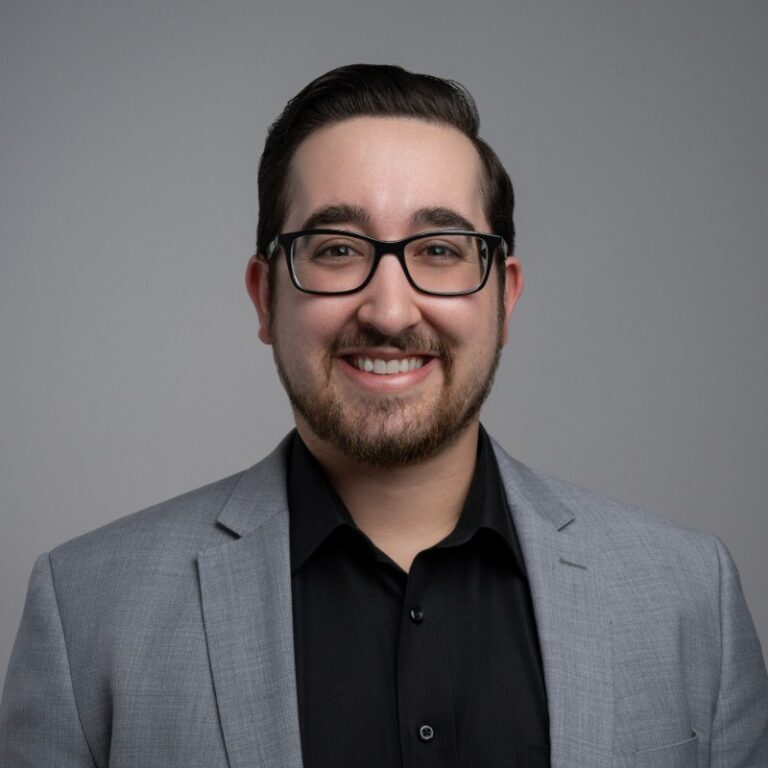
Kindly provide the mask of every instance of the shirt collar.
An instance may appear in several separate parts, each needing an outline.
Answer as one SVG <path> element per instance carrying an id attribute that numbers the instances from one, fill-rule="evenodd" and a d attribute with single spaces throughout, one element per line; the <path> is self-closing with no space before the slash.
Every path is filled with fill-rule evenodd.
<path id="1" fill-rule="evenodd" d="M 290 515 L 290 548 L 292 573 L 296 572 L 310 556 L 336 528 L 344 525 L 356 527 L 346 507 L 326 477 L 320 465 L 303 442 L 298 432 L 294 431 L 288 462 L 287 486 Z"/>
<path id="2" fill-rule="evenodd" d="M 325 475 L 324 471 L 295 431 L 289 453 L 287 486 L 290 515 L 290 540 L 291 570 L 294 574 L 337 528 L 346 526 L 358 530 L 349 512 Z M 466 543 L 481 529 L 491 530 L 506 543 L 520 572 L 525 574 L 524 562 L 506 499 L 492 444 L 482 424 L 479 433 L 476 466 L 467 496 L 457 525 L 449 535 L 435 546 L 441 549 Z"/>

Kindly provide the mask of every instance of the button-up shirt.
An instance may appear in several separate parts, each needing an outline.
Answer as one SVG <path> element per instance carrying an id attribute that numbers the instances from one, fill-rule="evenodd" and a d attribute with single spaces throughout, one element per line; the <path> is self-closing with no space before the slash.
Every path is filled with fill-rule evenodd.
<path id="1" fill-rule="evenodd" d="M 474 476 L 458 522 L 448 537 L 417 555 L 407 573 L 362 533 L 299 436 L 295 433 L 290 456 L 288 481 L 294 634 L 300 728 L 304 768 L 545 768 L 549 766 L 548 712 L 537 633 L 525 567 L 490 440 L 481 427 Z"/>

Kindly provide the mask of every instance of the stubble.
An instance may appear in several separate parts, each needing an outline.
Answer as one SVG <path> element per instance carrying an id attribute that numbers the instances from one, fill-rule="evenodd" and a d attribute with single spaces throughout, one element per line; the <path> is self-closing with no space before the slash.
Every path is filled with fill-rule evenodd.
<path id="1" fill-rule="evenodd" d="M 323 368 L 324 381 L 315 383 L 291 379 L 282 363 L 281 344 L 276 337 L 273 350 L 279 377 L 293 407 L 320 439 L 333 445 L 353 461 L 380 468 L 410 465 L 426 460 L 454 442 L 474 419 L 491 390 L 501 351 L 501 327 L 498 327 L 494 356 L 487 368 L 478 372 L 463 383 L 457 382 L 455 374 L 457 345 L 446 338 L 431 339 L 410 330 L 395 337 L 387 337 L 372 329 L 360 329 L 357 333 L 336 337 L 326 349 Z M 333 366 L 338 365 L 337 350 L 382 346 L 438 358 L 443 371 L 443 385 L 435 395 L 427 398 L 409 393 L 366 394 L 354 400 L 342 397 L 333 383 Z"/>

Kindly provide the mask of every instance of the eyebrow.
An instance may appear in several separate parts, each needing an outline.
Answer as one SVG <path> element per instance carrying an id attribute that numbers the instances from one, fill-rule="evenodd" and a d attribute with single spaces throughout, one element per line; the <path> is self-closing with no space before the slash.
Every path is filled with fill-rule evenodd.
<path id="1" fill-rule="evenodd" d="M 457 212 L 451 209 L 443 207 L 429 207 L 420 209 L 413 214 L 412 219 L 412 223 L 416 226 L 429 226 L 441 228 L 453 228 L 471 231 L 476 231 L 475 226 L 467 219 Z"/>
<path id="2" fill-rule="evenodd" d="M 339 203 L 323 207 L 313 212 L 303 223 L 301 227 L 301 231 L 342 224 L 347 225 L 351 224 L 363 229 L 370 223 L 371 218 L 367 211 L 362 207 L 344 203 Z M 427 227 L 458 229 L 470 231 L 477 231 L 475 226 L 466 218 L 454 210 L 444 207 L 426 207 L 417 210 L 411 217 L 411 224 L 416 227 L 429 226 Z"/>
<path id="3" fill-rule="evenodd" d="M 302 223 L 301 230 L 309 230 L 337 224 L 354 224 L 361 228 L 369 223 L 370 217 L 363 207 L 342 203 L 322 207 L 314 212 Z"/>

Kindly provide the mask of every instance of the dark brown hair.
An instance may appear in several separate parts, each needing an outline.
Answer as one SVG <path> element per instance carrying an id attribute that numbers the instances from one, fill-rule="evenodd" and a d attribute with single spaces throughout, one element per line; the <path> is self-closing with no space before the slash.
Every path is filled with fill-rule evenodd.
<path id="1" fill-rule="evenodd" d="M 319 128 L 351 118 L 365 116 L 409 117 L 455 127 L 470 139 L 479 153 L 483 171 L 481 188 L 487 218 L 494 233 L 505 238 L 510 256 L 514 251 L 515 233 L 513 219 L 514 195 L 510 178 L 493 149 L 479 136 L 479 117 L 474 100 L 466 88 L 457 82 L 428 75 L 413 73 L 392 65 L 355 64 L 334 69 L 311 82 L 288 102 L 282 113 L 269 129 L 258 171 L 259 217 L 257 231 L 257 253 L 264 255 L 270 241 L 280 232 L 287 214 L 288 174 L 294 153 L 303 140 Z M 504 264 L 499 259 L 501 291 L 503 291 Z"/>

